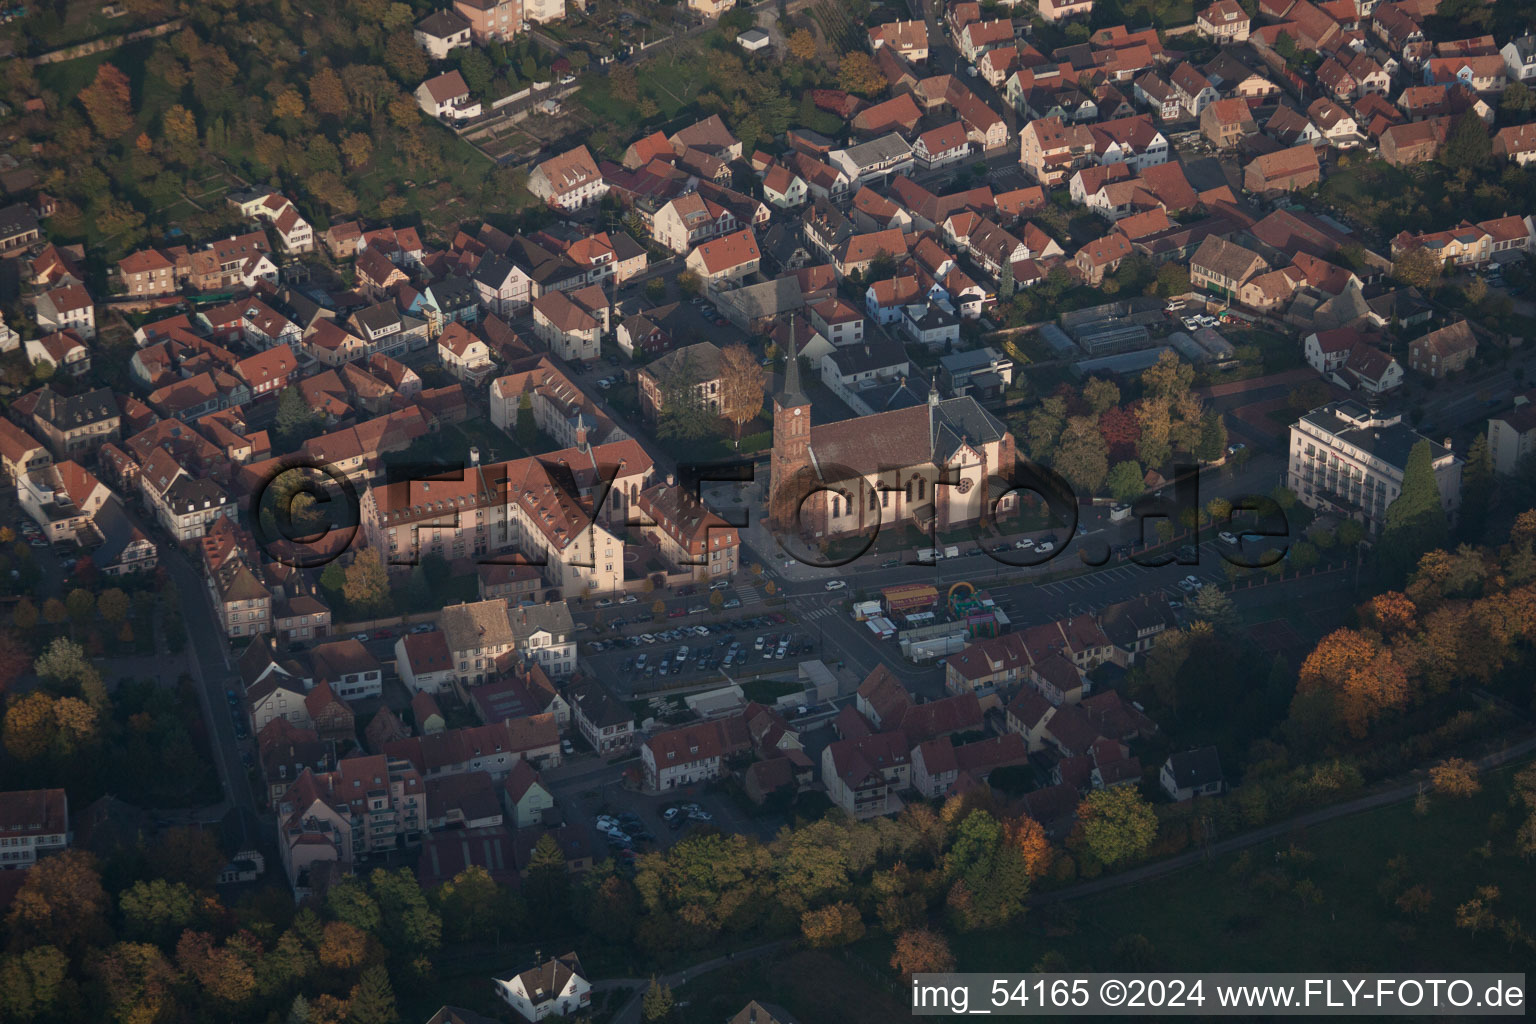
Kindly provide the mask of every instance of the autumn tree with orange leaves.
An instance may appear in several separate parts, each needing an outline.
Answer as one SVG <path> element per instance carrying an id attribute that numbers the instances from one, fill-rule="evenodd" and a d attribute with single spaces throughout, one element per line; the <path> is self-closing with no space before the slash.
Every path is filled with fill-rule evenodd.
<path id="1" fill-rule="evenodd" d="M 904 932 L 898 936 L 890 962 L 893 969 L 904 975 L 923 973 L 942 973 L 954 970 L 955 962 L 947 941 L 942 935 L 923 928 L 915 928 Z"/>
<path id="2" fill-rule="evenodd" d="M 1406 673 L 1390 651 L 1372 636 L 1352 629 L 1340 629 L 1325 637 L 1303 663 L 1298 680 L 1298 693 L 1322 691 L 1330 695 L 1336 715 L 1354 737 L 1363 737 L 1371 723 L 1387 712 L 1406 706 L 1409 693 Z"/>

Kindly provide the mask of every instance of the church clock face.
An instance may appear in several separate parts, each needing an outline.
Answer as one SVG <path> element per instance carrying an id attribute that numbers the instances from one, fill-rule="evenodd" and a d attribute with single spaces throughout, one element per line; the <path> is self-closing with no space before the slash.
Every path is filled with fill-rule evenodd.
<path id="1" fill-rule="evenodd" d="M 802 415 L 803 410 L 798 407 L 793 410 L 793 415 L 797 417 Z"/>

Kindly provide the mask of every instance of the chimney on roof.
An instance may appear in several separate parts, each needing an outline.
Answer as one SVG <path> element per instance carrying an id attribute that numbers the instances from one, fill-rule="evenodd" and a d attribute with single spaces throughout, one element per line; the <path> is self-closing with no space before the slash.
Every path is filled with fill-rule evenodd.
<path id="1" fill-rule="evenodd" d="M 480 463 L 480 452 L 478 446 L 471 446 L 469 450 L 469 460 L 471 467 L 477 467 Z"/>

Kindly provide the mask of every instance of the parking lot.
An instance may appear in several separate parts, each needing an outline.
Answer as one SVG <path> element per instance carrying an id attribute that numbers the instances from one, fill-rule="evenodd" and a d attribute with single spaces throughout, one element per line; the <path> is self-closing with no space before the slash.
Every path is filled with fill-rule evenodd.
<path id="1" fill-rule="evenodd" d="M 707 623 L 660 625 L 649 615 L 637 615 L 633 620 L 622 618 L 612 623 L 631 630 L 649 624 L 655 629 L 626 636 L 595 639 L 583 645 L 582 656 L 583 665 L 625 697 L 697 683 L 701 685 L 721 679 L 726 674 L 760 674 L 763 669 L 793 669 L 799 656 L 810 653 L 815 645 L 809 633 L 794 628 L 783 614 L 772 613 Z"/>
<path id="2" fill-rule="evenodd" d="M 601 783 L 585 783 L 573 789 L 554 783 L 554 793 L 565 814 L 567 823 L 588 828 L 591 832 L 595 856 L 600 859 L 610 850 L 621 859 L 628 859 L 618 852 L 624 844 L 609 841 L 603 828 L 599 827 L 599 815 L 616 819 L 629 815 L 621 824 L 629 824 L 632 834 L 627 846 L 637 854 L 668 848 L 682 838 L 702 829 L 717 829 L 722 832 L 752 834 L 766 841 L 772 838 L 785 821 L 780 815 L 749 816 L 723 791 L 702 783 L 661 794 L 648 794 L 623 784 L 616 777 Z M 689 820 L 686 814 L 675 815 L 678 821 L 669 821 L 665 816 L 666 809 L 684 804 L 697 804 L 708 820 Z"/>

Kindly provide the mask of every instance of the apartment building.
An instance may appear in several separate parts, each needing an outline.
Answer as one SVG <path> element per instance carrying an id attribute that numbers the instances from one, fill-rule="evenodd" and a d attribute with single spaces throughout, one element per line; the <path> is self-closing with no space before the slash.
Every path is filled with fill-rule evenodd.
<path id="1" fill-rule="evenodd" d="M 1341 514 L 1359 520 L 1372 535 L 1379 532 L 1385 520 L 1386 510 L 1399 495 L 1409 454 L 1416 443 L 1428 440 L 1401 421 L 1400 415 L 1377 412 L 1352 399 L 1326 405 L 1306 414 L 1290 428 L 1288 486 L 1309 508 Z M 1448 446 L 1430 441 L 1435 477 L 1447 517 L 1453 521 L 1460 505 L 1462 461 Z"/>
<path id="2" fill-rule="evenodd" d="M 421 775 L 409 761 L 376 755 L 341 759 L 334 771 L 318 773 L 306 768 L 282 796 L 278 808 L 280 858 L 297 897 L 308 894 L 310 874 L 318 865 L 329 863 L 349 873 L 358 859 L 417 844 L 426 830 L 427 804 L 425 785 Z"/>
<path id="3" fill-rule="evenodd" d="M 707 508 L 697 497 L 678 486 L 669 478 L 667 482 L 654 485 L 640 493 L 636 508 L 651 524 L 641 528 L 644 535 L 654 541 L 663 557 L 673 565 L 702 581 L 729 579 L 737 570 L 740 543 L 738 533 L 724 519 Z"/>

